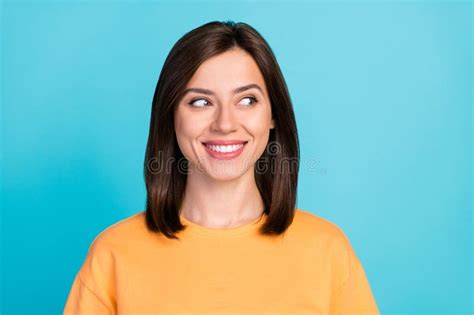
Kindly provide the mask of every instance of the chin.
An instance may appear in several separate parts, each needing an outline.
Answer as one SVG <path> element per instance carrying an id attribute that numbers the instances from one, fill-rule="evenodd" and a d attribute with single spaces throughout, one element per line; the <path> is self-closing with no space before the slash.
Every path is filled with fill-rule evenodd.
<path id="1" fill-rule="evenodd" d="M 223 181 L 223 182 L 227 181 L 231 181 L 239 178 L 243 176 L 243 173 L 207 173 L 208 177 L 216 181 Z"/>
<path id="2" fill-rule="evenodd" d="M 236 168 L 232 168 L 227 165 L 228 166 L 223 166 L 220 168 L 215 166 L 211 166 L 205 170 L 207 176 L 215 180 L 226 181 L 233 180 L 242 176 L 248 171 L 246 170 Z"/>
<path id="3" fill-rule="evenodd" d="M 210 178 L 214 180 L 224 181 L 228 181 L 236 179 L 241 177 L 249 171 L 248 167 L 243 163 L 225 163 L 227 162 L 219 163 L 220 161 L 217 163 L 206 163 L 202 166 L 204 167 L 203 172 Z"/>

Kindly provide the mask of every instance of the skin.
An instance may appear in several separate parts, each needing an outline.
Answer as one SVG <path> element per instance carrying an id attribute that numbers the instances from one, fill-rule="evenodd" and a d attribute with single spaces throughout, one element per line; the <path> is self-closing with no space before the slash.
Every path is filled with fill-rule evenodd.
<path id="1" fill-rule="evenodd" d="M 185 88 L 202 88 L 212 91 L 215 95 L 210 95 L 193 91 L 186 93 L 177 106 L 174 123 L 178 145 L 188 161 L 189 170 L 181 213 L 187 219 L 202 226 L 212 228 L 227 228 L 236 227 L 252 221 L 263 213 L 264 204 L 255 182 L 254 171 L 255 163 L 264 152 L 269 139 L 270 129 L 274 128 L 274 122 L 272 118 L 271 105 L 264 80 L 259 68 L 252 56 L 240 48 L 234 48 L 203 62 Z M 242 153 L 237 158 L 230 160 L 216 160 L 209 155 L 202 143 L 211 140 L 239 140 L 248 141 Z M 262 89 L 252 88 L 236 93 L 232 90 L 250 84 L 256 84 Z M 250 97 L 255 97 L 257 102 Z"/>

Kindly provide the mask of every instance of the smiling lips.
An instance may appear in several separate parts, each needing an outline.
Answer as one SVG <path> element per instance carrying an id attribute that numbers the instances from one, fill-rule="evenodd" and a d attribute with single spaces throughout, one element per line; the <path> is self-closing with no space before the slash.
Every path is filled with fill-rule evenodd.
<path id="1" fill-rule="evenodd" d="M 239 156 L 243 152 L 245 144 L 249 141 L 231 140 L 214 140 L 208 141 L 203 143 L 203 145 L 210 156 L 216 159 L 221 160 L 226 160 L 233 159 Z"/>

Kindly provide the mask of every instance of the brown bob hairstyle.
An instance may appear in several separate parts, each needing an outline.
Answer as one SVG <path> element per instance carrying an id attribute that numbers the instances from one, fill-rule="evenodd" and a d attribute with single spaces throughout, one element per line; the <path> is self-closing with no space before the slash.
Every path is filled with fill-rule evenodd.
<path id="1" fill-rule="evenodd" d="M 262 36 L 250 25 L 243 23 L 213 21 L 205 24 L 187 33 L 177 41 L 164 62 L 153 97 L 149 133 L 144 162 L 144 175 L 147 191 L 146 209 L 145 218 L 148 229 L 153 232 L 160 232 L 170 239 L 180 239 L 174 234 L 186 228 L 180 220 L 179 216 L 187 178 L 187 162 L 178 145 L 174 125 L 174 114 L 188 82 L 201 64 L 208 59 L 233 48 L 241 48 L 250 54 L 256 62 L 262 74 L 268 91 L 275 128 L 270 130 L 269 141 L 263 154 L 255 164 L 254 172 L 257 186 L 264 202 L 266 219 L 258 232 L 262 235 L 279 235 L 286 231 L 293 221 L 296 204 L 297 185 L 299 166 L 299 143 L 295 118 L 292 104 L 284 78 L 271 48 Z"/>

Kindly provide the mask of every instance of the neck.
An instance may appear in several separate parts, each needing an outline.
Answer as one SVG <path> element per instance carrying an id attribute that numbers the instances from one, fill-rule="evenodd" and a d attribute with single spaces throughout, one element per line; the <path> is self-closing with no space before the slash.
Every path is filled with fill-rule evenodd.
<path id="1" fill-rule="evenodd" d="M 181 209 L 181 213 L 186 218 L 203 226 L 215 228 L 228 228 L 244 224 L 253 220 L 263 213 L 264 204 L 256 184 L 253 169 L 249 169 L 245 174 L 235 179 L 223 181 L 214 179 L 205 174 L 197 172 L 193 172 L 188 175 L 185 192 Z"/>

